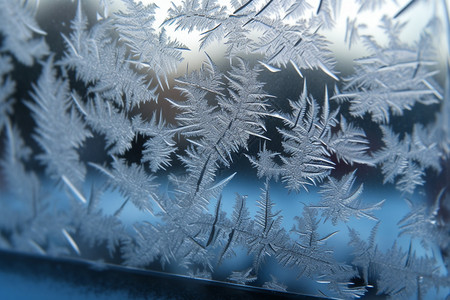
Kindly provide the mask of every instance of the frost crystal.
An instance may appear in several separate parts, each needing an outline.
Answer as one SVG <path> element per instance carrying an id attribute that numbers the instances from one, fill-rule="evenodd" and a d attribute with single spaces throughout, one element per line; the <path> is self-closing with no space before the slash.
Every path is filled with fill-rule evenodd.
<path id="1" fill-rule="evenodd" d="M 260 287 L 281 292 L 305 293 L 301 286 L 307 286 L 319 296 L 344 299 L 362 297 L 370 290 L 393 299 L 443 298 L 449 293 L 450 238 L 449 203 L 450 103 L 449 10 L 447 1 L 434 1 L 431 9 L 420 1 L 357 0 L 353 1 L 325 0 L 175 0 L 169 5 L 130 0 L 62 1 L 72 19 L 63 21 L 53 14 L 49 20 L 43 12 L 50 7 L 49 1 L 0 0 L 0 248 L 4 250 L 89 260 L 97 269 L 113 263 L 145 270 L 161 268 L 191 277 Z M 387 220 L 398 226 L 383 233 Z M 392 238 L 389 248 L 378 237 Z M 346 58 L 354 58 L 353 65 L 345 65 Z M 364 228 L 372 228 L 364 238 Z"/>

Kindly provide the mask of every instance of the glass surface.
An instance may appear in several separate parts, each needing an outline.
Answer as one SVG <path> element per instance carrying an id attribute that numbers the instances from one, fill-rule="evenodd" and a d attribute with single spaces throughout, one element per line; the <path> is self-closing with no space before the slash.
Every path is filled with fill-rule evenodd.
<path id="1" fill-rule="evenodd" d="M 114 266 L 121 270 L 157 271 L 215 282 L 254 287 L 302 295 L 343 298 L 386 296 L 396 299 L 444 298 L 449 294 L 450 212 L 449 175 L 450 129 L 449 5 L 448 1 L 315 0 L 146 1 L 118 0 L 83 1 L 43 0 L 38 1 L 0 0 L 0 249 L 9 253 L 25 253 L 63 261 L 81 260 L 107 272 Z"/>

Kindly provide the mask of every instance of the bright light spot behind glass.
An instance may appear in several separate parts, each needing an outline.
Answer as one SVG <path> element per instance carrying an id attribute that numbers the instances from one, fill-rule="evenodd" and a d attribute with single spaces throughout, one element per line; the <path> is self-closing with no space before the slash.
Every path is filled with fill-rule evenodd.
<path id="1" fill-rule="evenodd" d="M 360 41 L 352 45 L 350 51 L 348 45 L 345 41 L 347 18 L 351 20 L 356 18 L 359 25 L 363 23 L 368 27 L 359 31 L 359 35 L 371 35 L 379 43 L 383 44 L 387 43 L 387 37 L 380 26 L 380 22 L 384 15 L 392 17 L 405 6 L 407 5 L 410 0 L 395 1 L 385 1 L 382 8 L 374 11 L 370 10 L 358 12 L 358 5 L 353 1 L 341 1 L 341 8 L 334 28 L 330 30 L 320 30 L 319 33 L 324 35 L 327 40 L 331 42 L 330 48 L 335 54 L 338 60 L 342 60 L 345 63 L 351 63 L 352 60 L 369 54 Z M 400 37 L 403 42 L 411 44 L 419 39 L 423 28 L 426 26 L 432 15 L 435 13 L 442 18 L 443 11 L 436 11 L 436 1 L 431 4 L 425 1 L 417 1 L 417 3 L 394 21 L 407 22 Z M 165 26 L 165 29 L 170 37 L 179 41 L 186 45 L 192 51 L 187 51 L 184 55 L 185 59 L 184 63 L 179 67 L 179 71 L 184 72 L 187 62 L 190 69 L 199 67 L 204 59 L 203 51 L 199 51 L 199 41 L 201 37 L 201 32 L 197 31 L 188 32 L 183 30 L 175 31 L 175 26 Z M 168 0 L 135 0 L 147 4 L 155 3 L 159 8 L 159 12 L 156 14 L 155 29 L 160 30 L 160 26 L 166 18 L 168 9 L 172 6 L 172 2 L 176 5 L 181 5 L 183 0 L 166 1 Z M 222 41 L 218 41 L 203 50 L 215 60 L 220 60 L 225 57 L 225 46 Z M 444 57 L 448 51 L 445 43 L 445 39 L 441 39 L 442 43 L 438 46 L 440 56 Z M 303 17 L 308 17 L 310 13 L 315 13 L 315 7 Z M 220 5 L 226 5 L 228 1 L 221 1 Z M 264 1 L 259 1 L 259 6 L 265 5 Z M 313 7 L 315 3 L 311 3 Z"/>

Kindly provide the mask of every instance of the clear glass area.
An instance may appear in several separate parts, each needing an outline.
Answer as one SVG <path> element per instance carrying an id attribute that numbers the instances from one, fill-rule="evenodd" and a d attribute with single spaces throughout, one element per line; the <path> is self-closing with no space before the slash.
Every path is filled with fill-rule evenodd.
<path id="1" fill-rule="evenodd" d="M 449 3 L 445 0 L 229 0 L 141 1 L 125 0 L 75 1 L 61 0 L 0 0 L 0 247 L 2 251 L 89 262 L 98 269 L 136 268 L 141 271 L 154 271 L 304 295 L 343 298 L 386 296 L 396 299 L 445 298 L 450 292 L 450 193 L 449 186 L 450 158 L 450 36 Z"/>

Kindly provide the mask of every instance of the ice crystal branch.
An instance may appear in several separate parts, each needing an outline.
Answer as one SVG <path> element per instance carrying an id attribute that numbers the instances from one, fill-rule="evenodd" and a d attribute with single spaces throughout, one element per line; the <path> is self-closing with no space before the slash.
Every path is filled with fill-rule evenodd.
<path id="1" fill-rule="evenodd" d="M 8 51 L 15 56 L 15 58 L 23 64 L 28 66 L 32 66 L 35 60 L 38 60 L 49 53 L 49 48 L 45 41 L 42 37 L 36 38 L 34 35 L 45 36 L 47 33 L 41 29 L 35 19 L 35 16 L 37 7 L 33 7 L 32 1 L 21 0 L 15 1 L 2 0 L 0 3 L 0 31 L 4 36 L 2 43 L 2 49 Z"/>
<path id="2" fill-rule="evenodd" d="M 64 80 L 57 76 L 56 71 L 53 66 L 53 59 L 51 56 L 43 65 L 42 73 L 37 83 L 33 87 L 32 97 L 34 102 L 25 102 L 32 112 L 37 125 L 35 133 L 35 139 L 39 144 L 43 152 L 38 157 L 41 162 L 46 166 L 47 173 L 54 179 L 68 181 L 77 186 L 83 182 L 86 172 L 85 165 L 80 161 L 77 149 L 82 145 L 86 138 L 91 136 L 80 116 L 77 111 L 72 105 L 70 94 L 68 81 Z"/>
<path id="3" fill-rule="evenodd" d="M 371 36 L 363 36 L 366 47 L 371 51 L 373 55 L 356 60 L 355 74 L 346 79 L 345 90 L 342 94 L 335 95 L 332 99 L 342 101 L 346 100 L 350 101 L 350 112 L 353 116 L 362 117 L 368 112 L 376 123 L 388 123 L 391 115 L 403 115 L 404 110 L 411 110 L 415 103 L 421 103 L 427 105 L 438 103 L 443 97 L 432 77 L 437 73 L 433 69 L 437 62 L 432 59 L 433 55 L 430 36 L 426 34 L 421 36 L 422 40 L 416 48 L 400 43 L 399 36 L 402 26 L 397 23 L 393 24 L 385 17 L 385 28 L 390 41 L 388 47 L 379 46 Z"/>
<path id="4" fill-rule="evenodd" d="M 243 52 L 257 53 L 263 55 L 262 65 L 272 71 L 279 71 L 281 67 L 285 67 L 289 64 L 293 66 L 302 77 L 301 69 L 320 69 L 338 81 L 333 72 L 334 61 L 328 48 L 328 44 L 324 38 L 316 32 L 318 28 L 322 24 L 330 19 L 329 14 L 320 21 L 316 18 L 309 22 L 304 20 L 293 25 L 280 20 L 300 8 L 298 5 L 268 1 L 263 6 L 253 5 L 255 1 L 250 1 L 236 9 L 233 13 L 229 14 L 227 8 L 218 4 L 217 1 L 183 1 L 183 5 L 175 6 L 169 10 L 169 15 L 165 22 L 167 24 L 175 24 L 177 30 L 186 30 L 191 31 L 195 29 L 202 32 L 201 47 L 205 47 L 213 41 L 225 39 L 227 47 L 227 54 L 230 58 Z M 287 5 L 289 14 L 283 16 L 279 14 L 285 10 L 279 8 Z M 330 7 L 327 0 L 322 9 L 321 16 Z M 250 35 L 255 31 L 259 33 L 257 40 Z M 274 16 L 270 17 L 270 11 Z"/>
<path id="5" fill-rule="evenodd" d="M 361 203 L 361 199 L 360 197 L 363 191 L 363 184 L 360 184 L 353 192 L 352 190 L 356 179 L 355 175 L 356 171 L 352 172 L 352 173 L 345 175 L 339 180 L 329 177 L 329 181 L 322 185 L 321 190 L 318 192 L 322 194 L 322 201 L 316 206 L 311 206 L 311 208 L 316 208 L 322 210 L 322 216 L 324 216 L 326 220 L 331 219 L 334 225 L 336 225 L 338 221 L 342 221 L 347 222 L 351 216 L 360 217 L 365 217 L 373 220 L 377 220 L 370 212 L 374 210 L 380 209 L 385 200 L 381 201 L 372 206 L 364 207 Z"/>
<path id="6" fill-rule="evenodd" d="M 142 69 L 154 72 L 161 88 L 164 88 L 160 78 L 161 76 L 168 88 L 168 74 L 175 72 L 177 66 L 182 60 L 182 50 L 188 50 L 185 46 L 178 42 L 169 40 L 163 28 L 159 35 L 155 32 L 154 25 L 154 17 L 157 6 L 154 4 L 147 5 L 130 0 L 124 0 L 126 7 L 126 12 L 119 12 L 114 15 L 114 27 L 118 32 L 121 40 L 131 49 L 132 55 L 127 61 L 135 65 L 138 69 Z"/>
<path id="7" fill-rule="evenodd" d="M 63 36 L 66 46 L 65 56 L 60 63 L 69 69 L 75 70 L 78 79 L 82 80 L 86 85 L 90 85 L 89 92 L 94 93 L 98 93 L 104 98 L 109 99 L 115 103 L 118 107 L 124 107 L 128 110 L 145 102 L 158 99 L 154 89 L 150 89 L 150 83 L 144 76 L 133 71 L 133 68 L 126 53 L 126 48 L 115 40 L 111 38 L 113 27 L 110 20 L 105 20 L 95 25 L 88 32 L 87 28 L 88 24 L 86 18 L 83 14 L 81 6 L 81 1 L 79 1 L 76 15 L 71 27 L 73 31 L 69 37 Z"/>
<path id="8" fill-rule="evenodd" d="M 291 114 L 283 118 L 285 128 L 277 128 L 283 139 L 282 146 L 285 153 L 280 155 L 263 149 L 258 155 L 258 159 L 248 156 L 253 165 L 257 167 L 259 178 L 263 175 L 271 178 L 280 176 L 290 190 L 298 191 L 302 188 L 306 190 L 308 185 L 314 185 L 328 176 L 331 170 L 335 168 L 335 164 L 331 159 L 331 155 L 336 154 L 337 158 L 349 164 L 358 163 L 370 165 L 374 165 L 373 160 L 365 153 L 369 148 L 365 133 L 359 129 L 347 124 L 346 120 L 342 116 L 340 122 L 337 120 L 338 110 L 330 112 L 327 89 L 325 89 L 325 97 L 322 109 L 313 97 L 308 95 L 305 80 L 302 94 L 297 102 L 289 101 L 292 110 Z M 281 160 L 281 165 L 277 164 L 274 160 L 277 155 Z M 332 132 L 339 124 L 339 131 Z"/>
<path id="9" fill-rule="evenodd" d="M 403 192 L 409 193 L 413 193 L 415 187 L 423 185 L 424 181 L 423 177 L 425 168 L 432 168 L 439 172 L 441 167 L 439 163 L 441 156 L 441 152 L 437 149 L 437 145 L 428 139 L 429 134 L 426 129 L 419 125 L 415 125 L 413 131 L 412 135 L 406 134 L 402 140 L 399 139 L 399 135 L 394 133 L 389 127 L 383 126 L 381 127 L 383 134 L 383 141 L 385 145 L 381 150 L 374 153 L 375 162 L 381 164 L 384 177 L 384 182 L 396 182 L 397 188 Z"/>
<path id="10" fill-rule="evenodd" d="M 377 248 L 375 242 L 375 238 L 378 225 L 373 228 L 368 242 L 361 240 L 356 230 L 350 229 L 350 233 L 351 239 L 350 244 L 354 249 L 354 264 L 362 268 L 363 272 L 364 280 L 368 283 L 370 279 L 369 274 L 373 274 L 376 279 L 377 289 L 377 293 L 387 295 L 393 298 L 403 299 L 407 299 L 413 296 L 420 298 L 432 287 L 446 286 L 450 285 L 448 277 L 441 276 L 435 266 L 435 261 L 433 257 L 424 256 L 420 257 L 414 252 L 411 244 L 407 252 L 405 252 L 394 243 L 391 248 L 384 252 Z"/>

